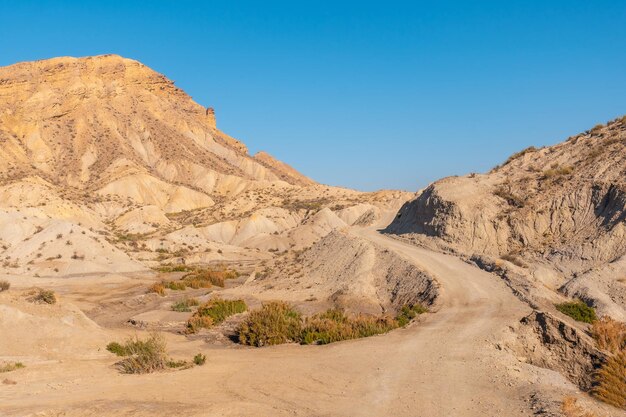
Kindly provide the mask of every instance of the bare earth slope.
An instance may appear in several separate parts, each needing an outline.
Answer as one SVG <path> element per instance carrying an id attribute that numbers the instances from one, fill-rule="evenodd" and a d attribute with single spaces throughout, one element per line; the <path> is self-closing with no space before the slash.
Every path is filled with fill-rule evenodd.
<path id="1" fill-rule="evenodd" d="M 411 239 L 424 241 L 423 236 L 433 237 L 440 247 L 470 256 L 501 257 L 530 268 L 525 271 L 538 286 L 546 286 L 569 295 L 583 298 L 599 308 L 604 313 L 626 321 L 626 286 L 625 282 L 626 226 L 626 117 L 570 138 L 564 143 L 540 149 L 530 148 L 514 155 L 501 166 L 484 175 L 473 174 L 465 177 L 451 177 L 435 182 L 402 208 L 386 231 Z"/>

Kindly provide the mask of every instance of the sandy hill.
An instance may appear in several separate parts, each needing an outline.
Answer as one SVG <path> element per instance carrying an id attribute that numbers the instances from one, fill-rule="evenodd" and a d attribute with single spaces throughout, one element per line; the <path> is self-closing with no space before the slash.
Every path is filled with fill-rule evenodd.
<path id="1" fill-rule="evenodd" d="M 215 110 L 198 105 L 169 79 L 138 62 L 113 55 L 81 58 L 59 58 L 0 67 L 0 216 L 0 249 L 4 268 L 13 273 L 50 274 L 134 271 L 161 263 L 230 261 L 268 258 L 278 251 L 308 247 L 334 229 L 359 221 L 372 222 L 384 211 L 395 209 L 408 195 L 396 192 L 365 193 L 317 184 L 285 163 L 262 151 L 252 157 L 244 144 L 217 129 Z"/>
<path id="2" fill-rule="evenodd" d="M 572 137 L 563 143 L 539 149 L 529 148 L 511 156 L 506 162 L 484 175 L 472 174 L 467 176 L 446 178 L 432 184 L 401 209 L 387 231 L 419 240 L 424 236 L 436 237 L 440 246 L 469 255 L 485 255 L 503 258 L 518 264 L 541 265 L 549 269 L 534 274 L 536 280 L 571 295 L 586 298 L 617 317 L 625 317 L 626 299 L 626 156 L 626 116 Z"/>

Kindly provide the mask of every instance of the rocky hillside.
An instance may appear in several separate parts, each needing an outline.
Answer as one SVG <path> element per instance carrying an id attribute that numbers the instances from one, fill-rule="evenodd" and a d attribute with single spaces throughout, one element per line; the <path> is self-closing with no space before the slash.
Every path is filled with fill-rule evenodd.
<path id="1" fill-rule="evenodd" d="M 201 106 L 164 76 L 136 61 L 113 55 L 82 58 L 61 58 L 17 64 L 0 69 L 0 250 L 4 268 L 10 272 L 49 275 L 131 271 L 170 262 L 204 262 L 271 258 L 273 252 L 309 246 L 330 231 L 354 221 L 362 214 L 390 210 L 407 196 L 396 192 L 365 193 L 320 185 L 264 152 L 251 156 L 245 145 L 217 129 L 215 110 Z"/>
<path id="2" fill-rule="evenodd" d="M 389 232 L 418 240 L 425 236 L 434 237 L 439 246 L 469 255 L 486 255 L 503 258 L 517 264 L 540 264 L 555 270 L 562 278 L 555 280 L 564 286 L 561 290 L 578 296 L 602 299 L 608 304 L 626 305 L 626 222 L 626 116 L 577 135 L 558 145 L 537 149 L 531 147 L 511 156 L 508 160 L 488 173 L 446 178 L 432 184 L 404 206 L 388 228 Z"/>

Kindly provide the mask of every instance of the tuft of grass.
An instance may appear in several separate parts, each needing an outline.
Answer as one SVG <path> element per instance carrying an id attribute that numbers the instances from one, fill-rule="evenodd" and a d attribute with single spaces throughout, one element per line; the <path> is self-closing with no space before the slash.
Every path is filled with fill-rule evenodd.
<path id="1" fill-rule="evenodd" d="M 421 314 L 428 312 L 427 308 L 419 304 L 412 305 L 406 305 L 402 307 L 396 319 L 400 328 L 405 326 L 416 317 Z"/>
<path id="2" fill-rule="evenodd" d="M 298 341 L 301 333 L 302 319 L 300 313 L 287 303 L 278 301 L 263 304 L 262 308 L 251 312 L 240 327 L 238 335 L 241 344 L 259 347 L 264 346 L 281 344 L 293 341 Z"/>
<path id="3" fill-rule="evenodd" d="M 6 291 L 9 290 L 10 286 L 10 284 L 8 281 L 4 280 L 3 280 L 1 281 L 0 282 L 0 292 Z"/>
<path id="4" fill-rule="evenodd" d="M 595 309 L 592 307 L 587 306 L 587 304 L 582 301 L 578 300 L 579 301 L 567 302 L 554 305 L 557 309 L 557 310 L 566 315 L 574 319 L 574 320 L 591 324 L 593 321 L 597 320 Z"/>
<path id="5" fill-rule="evenodd" d="M 198 353 L 198 354 L 194 356 L 193 361 L 195 365 L 201 366 L 205 364 L 206 362 L 206 357 L 204 354 Z"/>
<path id="6" fill-rule="evenodd" d="M 199 301 L 197 299 L 193 298 L 187 299 L 189 298 L 186 298 L 173 304 L 171 308 L 173 311 L 182 312 L 191 312 L 191 307 L 199 305 Z"/>
<path id="7" fill-rule="evenodd" d="M 162 283 L 154 283 L 153 285 L 149 287 L 148 292 L 149 293 L 155 293 L 161 296 L 165 296 L 165 285 Z"/>
<path id="8" fill-rule="evenodd" d="M 592 394 L 602 401 L 619 408 L 626 410 L 626 351 L 622 351 L 615 355 L 610 356 L 594 376 L 595 385 L 592 390 Z"/>
<path id="9" fill-rule="evenodd" d="M 172 360 L 168 360 L 166 363 L 167 367 L 170 368 L 179 368 L 189 366 L 189 364 L 187 361 L 183 360 L 177 360 L 179 361 Z"/>
<path id="10" fill-rule="evenodd" d="M 138 374 L 149 373 L 164 369 L 167 365 L 168 360 L 166 352 L 166 342 L 162 335 L 153 332 L 146 340 L 142 340 L 137 337 L 130 338 L 122 345 L 115 342 L 108 344 L 106 349 L 117 355 L 125 358 L 116 364 L 120 372 L 130 374 Z"/>
<path id="11" fill-rule="evenodd" d="M 615 320 L 607 316 L 605 316 L 598 320 L 594 321 L 591 328 L 591 333 L 597 344 L 600 349 L 606 350 L 614 354 L 626 350 L 626 324 Z"/>
<path id="12" fill-rule="evenodd" d="M 37 288 L 31 291 L 30 290 L 27 300 L 34 303 L 49 304 L 51 305 L 57 303 L 57 298 L 55 293 L 51 290 L 46 290 L 39 288 Z"/>
<path id="13" fill-rule="evenodd" d="M 555 166 L 557 167 L 549 169 L 543 172 L 543 178 L 546 179 L 550 179 L 550 178 L 563 176 L 571 174 L 574 170 L 571 166 L 558 167 L 558 165 Z"/>
<path id="14" fill-rule="evenodd" d="M 247 304 L 242 300 L 231 300 L 213 299 L 204 304 L 199 307 L 187 324 L 187 333 L 195 333 L 201 328 L 207 328 L 213 325 L 222 323 L 227 317 L 247 311 Z"/>
<path id="15" fill-rule="evenodd" d="M 13 362 L 11 363 L 6 363 L 2 365 L 0 365 L 0 373 L 10 372 L 19 369 L 26 367 L 20 362 Z"/>

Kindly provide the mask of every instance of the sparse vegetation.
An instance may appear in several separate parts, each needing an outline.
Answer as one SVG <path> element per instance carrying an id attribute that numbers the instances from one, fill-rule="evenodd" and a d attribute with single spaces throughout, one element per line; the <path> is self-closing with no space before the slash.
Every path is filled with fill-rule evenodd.
<path id="1" fill-rule="evenodd" d="M 567 302 L 554 305 L 557 309 L 557 310 L 566 315 L 572 318 L 577 321 L 588 323 L 590 324 L 597 319 L 596 313 L 594 308 L 589 306 L 581 300 L 577 300 L 579 301 Z"/>
<path id="2" fill-rule="evenodd" d="M 544 179 L 548 179 L 567 175 L 571 174 L 573 171 L 573 167 L 569 166 L 559 167 L 558 164 L 556 166 L 543 172 L 543 177 Z"/>
<path id="3" fill-rule="evenodd" d="M 596 341 L 599 348 L 615 354 L 620 352 L 626 350 L 626 324 L 615 320 L 607 316 L 605 316 L 598 320 L 594 321 L 591 328 L 591 334 Z"/>
<path id="4" fill-rule="evenodd" d="M 241 344 L 260 347 L 270 345 L 276 345 L 298 340 L 300 335 L 302 321 L 300 313 L 288 304 L 284 302 L 277 301 L 264 304 L 262 308 L 251 312 L 249 316 L 240 327 L 239 332 L 239 340 Z"/>
<path id="5" fill-rule="evenodd" d="M 166 351 L 166 343 L 164 337 L 156 333 L 152 333 L 146 340 L 142 340 L 137 337 L 129 338 L 123 345 L 116 342 L 109 343 L 106 349 L 118 356 L 125 358 L 116 364 L 121 373 L 135 374 L 148 373 L 164 369 L 168 362 Z"/>
<path id="6" fill-rule="evenodd" d="M 161 296 L 165 296 L 165 285 L 162 283 L 155 283 L 149 287 L 148 292 L 149 293 L 155 293 Z"/>
<path id="7" fill-rule="evenodd" d="M 11 363 L 0 364 L 0 373 L 4 373 L 13 371 L 19 369 L 24 368 L 24 365 L 20 362 L 9 362 Z"/>
<path id="8" fill-rule="evenodd" d="M 4 280 L 3 280 L 1 281 L 0 282 L 0 292 L 6 291 L 9 290 L 10 286 L 10 284 L 8 281 Z"/>
<path id="9" fill-rule="evenodd" d="M 386 316 L 380 317 L 375 317 L 360 315 L 353 318 L 349 317 L 342 311 L 337 309 L 333 309 L 306 319 L 297 341 L 302 344 L 326 344 L 339 341 L 367 337 L 388 332 L 398 327 L 398 322 L 391 317 Z"/>
<path id="10" fill-rule="evenodd" d="M 199 305 L 199 301 L 197 299 L 193 298 L 187 299 L 187 298 L 177 302 L 172 305 L 172 309 L 173 311 L 182 312 L 189 312 L 191 311 L 191 307 L 197 306 Z"/>
<path id="11" fill-rule="evenodd" d="M 499 186 L 494 192 L 495 195 L 507 201 L 508 204 L 514 207 L 521 208 L 524 206 L 524 199 L 521 197 L 511 192 L 510 190 L 503 186 Z"/>
<path id="12" fill-rule="evenodd" d="M 203 354 L 199 353 L 195 355 L 193 359 L 194 364 L 200 366 L 204 365 L 206 362 L 206 356 Z"/>
<path id="13" fill-rule="evenodd" d="M 520 259 L 517 255 L 513 254 L 506 254 L 502 256 L 501 255 L 501 259 L 512 263 L 517 266 L 524 268 L 528 267 L 529 266 L 525 264 L 522 259 Z"/>
<path id="14" fill-rule="evenodd" d="M 402 307 L 396 319 L 398 321 L 398 325 L 401 327 L 405 326 L 416 317 L 421 314 L 428 312 L 428 309 L 420 304 L 415 304 L 413 305 L 406 305 Z"/>
<path id="15" fill-rule="evenodd" d="M 55 293 L 51 290 L 47 290 L 39 288 L 34 288 L 36 289 L 31 290 L 28 294 L 27 300 L 34 303 L 43 303 L 51 305 L 57 303 L 57 298 Z"/>
<path id="16" fill-rule="evenodd" d="M 246 303 L 242 300 L 230 300 L 214 299 L 200 306 L 187 323 L 187 333 L 195 333 L 201 328 L 208 328 L 221 323 L 227 318 L 233 315 L 245 312 L 248 309 Z"/>
<path id="17" fill-rule="evenodd" d="M 424 307 L 418 304 L 404 307 L 397 318 L 388 316 L 378 317 L 359 315 L 350 318 L 343 310 L 333 309 L 304 319 L 300 313 L 287 303 L 281 302 L 271 302 L 263 305 L 261 309 L 251 312 L 249 316 L 239 329 L 239 339 L 240 343 L 257 347 L 291 342 L 303 344 L 326 344 L 339 341 L 366 337 L 384 333 L 407 324 L 418 315 L 426 311 Z"/>

